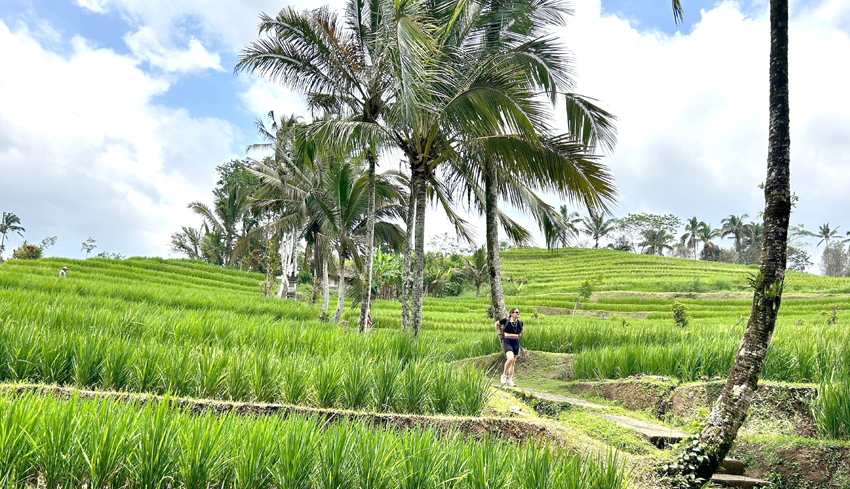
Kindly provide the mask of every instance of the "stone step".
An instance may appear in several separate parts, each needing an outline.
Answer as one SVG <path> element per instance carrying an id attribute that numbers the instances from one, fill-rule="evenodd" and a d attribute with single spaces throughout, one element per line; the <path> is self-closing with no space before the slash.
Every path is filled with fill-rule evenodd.
<path id="1" fill-rule="evenodd" d="M 736 460 L 728 458 L 722 461 L 718 469 L 718 473 L 729 475 L 744 475 L 745 469 L 743 462 Z"/>
<path id="2" fill-rule="evenodd" d="M 659 448 L 664 448 L 668 446 L 673 445 L 689 437 L 688 433 L 672 428 L 655 423 L 639 420 L 624 416 L 598 413 L 593 414 L 597 416 L 634 431 L 647 439 Z"/>
<path id="3" fill-rule="evenodd" d="M 745 489 L 766 487 L 771 485 L 770 482 L 740 475 L 722 474 L 717 473 L 711 479 L 712 482 L 722 487 L 731 488 L 745 488 Z"/>

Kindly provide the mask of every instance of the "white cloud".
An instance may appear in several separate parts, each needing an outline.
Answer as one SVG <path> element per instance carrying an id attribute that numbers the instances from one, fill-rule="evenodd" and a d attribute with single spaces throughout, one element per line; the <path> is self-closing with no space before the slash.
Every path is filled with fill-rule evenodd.
<path id="1" fill-rule="evenodd" d="M 220 58 L 218 54 L 208 52 L 197 39 L 191 37 L 185 50 L 165 47 L 156 36 L 150 27 L 143 27 L 134 33 L 128 34 L 124 37 L 125 42 L 135 56 L 140 60 L 147 61 L 151 65 L 162 69 L 167 72 L 191 73 L 211 69 L 219 71 L 224 71 L 220 63 Z"/>
<path id="2" fill-rule="evenodd" d="M 153 105 L 152 98 L 168 90 L 168 82 L 140 71 L 134 58 L 120 55 L 108 49 L 97 49 L 79 36 L 71 41 L 71 54 L 66 58 L 50 52 L 25 31 L 12 31 L 0 20 L 0 65 L 26 67 L 22 70 L 0 71 L 0 208 L 19 215 L 31 241 L 58 234 L 60 240 L 50 253 L 78 257 L 79 243 L 90 235 L 98 240 L 100 250 L 131 254 L 166 255 L 169 234 L 195 219 L 185 207 L 190 200 L 207 200 L 214 181 L 214 166 L 234 156 L 230 149 L 235 130 L 228 122 L 216 119 L 194 119 L 184 110 Z"/>
<path id="3" fill-rule="evenodd" d="M 272 109 L 275 113 L 277 118 L 295 113 L 307 119 L 307 109 L 303 97 L 280 85 L 271 82 L 263 78 L 249 77 L 242 75 L 242 83 L 245 87 L 244 91 L 239 93 L 239 98 L 243 103 L 248 113 L 253 115 L 266 114 Z"/>
<path id="4" fill-rule="evenodd" d="M 766 8 L 746 17 L 737 3 L 725 2 L 706 12 L 688 35 L 667 36 L 656 31 L 640 31 L 618 16 L 600 14 L 600 1 L 576 3 L 577 12 L 563 32 L 563 41 L 576 55 L 579 92 L 597 98 L 618 117 L 619 142 L 616 153 L 606 160 L 614 172 L 620 193 L 619 212 L 671 212 L 685 218 L 695 215 L 717 227 L 724 216 L 748 212 L 752 219 L 763 206 L 763 194 L 756 186 L 764 180 L 767 156 L 769 27 Z M 846 1 L 831 0 L 808 6 L 791 17 L 790 64 L 792 139 L 792 187 L 801 198 L 792 221 L 807 224 L 810 229 L 826 221 L 836 224 L 846 220 L 850 199 L 844 190 L 850 185 L 850 174 L 843 169 L 850 154 L 850 93 L 845 88 L 850 66 L 837 60 L 850 59 L 850 41 L 846 21 L 850 7 Z"/>
<path id="5" fill-rule="evenodd" d="M 329 2 L 317 3 L 306 0 L 299 0 L 283 3 L 273 0 L 246 0 L 242 1 L 210 0 L 77 0 L 78 5 L 97 13 L 104 13 L 114 8 L 138 21 L 141 26 L 150 28 L 160 42 L 164 44 L 178 31 L 185 26 L 197 27 L 207 36 L 219 40 L 232 52 L 237 52 L 257 36 L 256 28 L 259 14 L 263 12 L 274 16 L 281 8 L 290 6 L 298 10 L 319 7 L 326 4 L 337 10 L 341 10 L 345 5 L 344 0 L 333 0 Z"/>

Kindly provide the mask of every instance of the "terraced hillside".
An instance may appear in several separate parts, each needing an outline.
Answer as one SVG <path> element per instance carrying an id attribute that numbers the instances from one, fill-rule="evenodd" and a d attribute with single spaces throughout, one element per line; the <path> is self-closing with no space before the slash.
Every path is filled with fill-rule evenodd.
<path id="1" fill-rule="evenodd" d="M 416 341 L 399 328 L 400 305 L 378 300 L 372 310 L 376 328 L 367 335 L 317 320 L 319 309 L 304 302 L 261 298 L 259 289 L 262 276 L 188 261 L 155 259 L 10 261 L 0 265 L 0 385 L 0 454 L 1 481 L 52 487 L 208 487 L 294 487 L 295 480 L 308 480 L 306 487 L 356 487 L 428 487 L 541 486 L 540 477 L 568 481 L 554 487 L 654 487 L 659 480 L 652 467 L 669 456 L 609 419 L 659 420 L 686 431 L 696 430 L 705 403 L 684 402 L 677 411 L 667 407 L 675 391 L 710 399 L 710 380 L 728 371 L 749 313 L 748 267 L 641 256 L 603 250 L 547 251 L 522 249 L 503 253 L 504 278 L 521 277 L 530 282 L 521 291 L 506 281 L 507 305 L 520 307 L 527 328 L 522 345 L 531 352 L 518 366 L 518 383 L 544 394 L 522 400 L 491 388 L 494 372 L 473 368 L 498 366 L 497 344 L 484 295 L 425 299 L 423 332 Z M 752 471 L 763 469 L 777 452 L 754 452 L 781 442 L 795 448 L 815 441 L 838 451 L 850 433 L 850 339 L 846 311 L 850 306 L 850 280 L 791 274 L 764 377 L 768 380 L 814 384 L 819 393 L 802 404 L 808 424 L 756 414 L 743 436 Z M 601 422 L 595 413 L 545 401 L 555 395 L 582 396 L 611 406 Z M 492 457 L 511 452 L 525 454 L 496 473 L 489 472 Z M 677 301 L 685 305 L 691 320 L 685 328 L 672 323 L 671 306 Z M 625 397 L 607 383 L 638 383 Z M 149 394 L 176 397 L 180 402 L 147 402 Z M 94 426 L 109 426 L 115 438 L 98 436 Z M 577 290 L 586 281 L 594 292 L 581 300 Z M 292 463 L 294 446 L 308 446 L 300 460 Z M 373 454 L 385 462 L 374 468 L 364 453 Z M 523 467 L 541 471 L 527 482 Z M 154 456 L 156 446 L 169 446 L 161 459 Z M 56 274 L 63 264 L 71 269 L 63 280 Z M 356 321 L 356 311 L 347 311 L 344 320 Z M 228 406 L 230 402 L 273 403 Z M 664 376 L 660 382 L 640 375 Z M 196 415 L 212 409 L 218 416 Z M 646 399 L 631 405 L 626 398 Z M 74 400 L 75 388 L 85 398 Z M 231 457 L 226 447 L 239 447 Z"/>

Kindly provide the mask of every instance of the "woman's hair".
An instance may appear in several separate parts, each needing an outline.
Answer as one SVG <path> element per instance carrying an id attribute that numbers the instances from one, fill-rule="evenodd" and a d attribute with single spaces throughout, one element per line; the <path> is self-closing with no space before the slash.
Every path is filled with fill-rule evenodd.
<path id="1" fill-rule="evenodd" d="M 511 308 L 508 314 L 509 316 L 513 314 L 515 312 L 519 312 L 519 309 L 515 307 L 514 307 L 512 308 Z"/>

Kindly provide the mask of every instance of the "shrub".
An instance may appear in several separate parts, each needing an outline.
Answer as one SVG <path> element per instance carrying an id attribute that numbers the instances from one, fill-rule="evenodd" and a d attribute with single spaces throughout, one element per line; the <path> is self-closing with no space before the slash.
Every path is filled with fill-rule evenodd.
<path id="1" fill-rule="evenodd" d="M 43 250 L 41 246 L 30 244 L 24 241 L 20 246 L 13 251 L 12 256 L 15 259 L 26 260 L 30 260 L 42 258 Z"/>
<path id="2" fill-rule="evenodd" d="M 691 318 L 688 312 L 687 305 L 677 301 L 673 303 L 672 308 L 673 319 L 675 324 L 680 327 L 687 327 Z"/>

